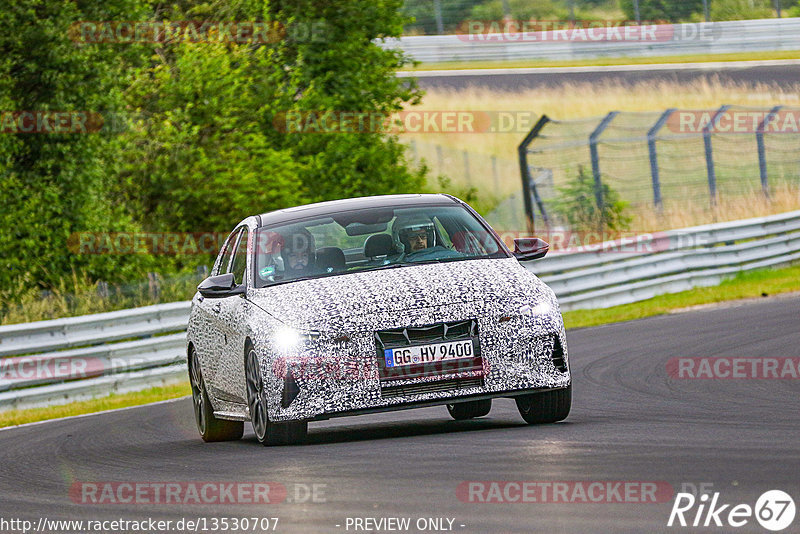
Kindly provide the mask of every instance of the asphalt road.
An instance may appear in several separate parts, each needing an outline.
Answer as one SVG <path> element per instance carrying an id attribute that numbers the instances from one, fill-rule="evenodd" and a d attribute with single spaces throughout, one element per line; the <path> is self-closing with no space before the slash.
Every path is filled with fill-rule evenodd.
<path id="1" fill-rule="evenodd" d="M 511 91 L 575 84 L 591 84 L 600 85 L 608 83 L 631 85 L 651 81 L 671 81 L 676 83 L 685 84 L 701 80 L 718 79 L 722 82 L 739 84 L 743 87 L 754 87 L 758 85 L 765 85 L 791 91 L 800 83 L 800 64 L 754 66 L 728 65 L 694 68 L 678 65 L 660 65 L 639 67 L 629 70 L 624 67 L 539 69 L 535 72 L 515 71 L 497 74 L 482 74 L 478 72 L 467 75 L 441 75 L 434 73 L 423 73 L 418 76 L 420 86 L 425 89 L 441 88 L 462 89 L 469 87 L 479 87 Z"/>
<path id="2" fill-rule="evenodd" d="M 149 517 L 176 521 L 183 517 L 279 517 L 277 532 L 355 532 L 346 519 L 409 517 L 412 527 L 419 518 L 450 518 L 455 532 L 650 532 L 699 529 L 666 527 L 676 492 L 686 484 L 712 484 L 722 503 L 754 505 L 760 493 L 770 489 L 784 489 L 800 504 L 800 380 L 680 380 L 667 377 L 666 362 L 681 356 L 800 357 L 800 297 L 786 297 L 735 307 L 686 313 L 568 332 L 575 390 L 572 414 L 564 423 L 537 427 L 524 425 L 512 401 L 498 400 L 487 418 L 465 422 L 450 421 L 444 406 L 311 424 L 307 445 L 266 449 L 257 444 L 248 426 L 243 441 L 204 445 L 196 434 L 189 399 L 129 410 L 0 431 L 0 521 L 12 519 L 140 519 Z M 268 505 L 224 504 L 85 504 L 71 500 L 69 491 L 75 484 L 104 481 L 129 482 L 250 481 L 283 483 L 291 502 Z M 460 501 L 456 490 L 463 481 L 651 481 L 668 484 L 671 491 L 661 503 L 477 503 Z M 767 532 L 752 519 L 736 532 Z M 316 501 L 304 497 L 313 483 L 317 485 Z M 800 530 L 800 516 L 784 533 Z M 706 530 L 730 533 L 729 527 Z"/>

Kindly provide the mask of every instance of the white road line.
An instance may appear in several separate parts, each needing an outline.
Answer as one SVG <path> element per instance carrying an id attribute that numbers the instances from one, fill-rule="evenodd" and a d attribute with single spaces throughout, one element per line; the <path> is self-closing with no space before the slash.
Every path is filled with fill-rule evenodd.
<path id="1" fill-rule="evenodd" d="M 60 418 L 50 419 L 17 425 L 0 428 L 0 432 L 11 429 L 26 427 L 61 421 L 86 417 L 115 412 L 125 411 L 144 407 L 148 407 L 156 405 L 170 403 L 190 398 L 190 394 L 186 396 L 145 404 L 101 411 L 64 417 Z"/>
<path id="2" fill-rule="evenodd" d="M 496 68 L 483 69 L 479 68 L 471 69 L 438 70 L 416 71 L 401 71 L 397 73 L 397 77 L 419 77 L 480 76 L 525 74 L 553 74 L 576 73 L 611 72 L 660 71 L 681 70 L 715 70 L 738 69 L 767 66 L 800 66 L 800 59 L 781 60 L 714 62 L 647 64 L 643 65 L 607 65 L 564 67 Z"/>

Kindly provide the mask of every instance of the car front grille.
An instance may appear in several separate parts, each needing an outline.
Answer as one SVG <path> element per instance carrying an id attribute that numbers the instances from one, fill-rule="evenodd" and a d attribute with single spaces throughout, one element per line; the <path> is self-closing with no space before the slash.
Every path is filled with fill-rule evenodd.
<path id="1" fill-rule="evenodd" d="M 484 380 L 482 376 L 475 378 L 453 379 L 439 380 L 412 384 L 400 385 L 386 385 L 382 384 L 381 391 L 382 397 L 387 398 L 416 395 L 426 393 L 448 391 L 456 391 L 471 388 L 484 386 Z"/>
<path id="2" fill-rule="evenodd" d="M 477 320 L 472 319 L 463 321 L 457 321 L 417 327 L 409 327 L 375 332 L 376 340 L 380 349 L 396 348 L 406 346 L 464 339 L 477 336 Z"/>
<path id="3" fill-rule="evenodd" d="M 377 360 L 381 385 L 387 384 L 399 380 L 428 377 L 445 380 L 457 373 L 470 372 L 483 372 L 483 361 L 481 356 L 477 320 L 469 319 L 422 326 L 376 331 L 375 335 Z M 424 363 L 386 368 L 385 350 L 413 346 L 458 341 L 471 339 L 473 347 L 473 357 L 440 362 Z"/>

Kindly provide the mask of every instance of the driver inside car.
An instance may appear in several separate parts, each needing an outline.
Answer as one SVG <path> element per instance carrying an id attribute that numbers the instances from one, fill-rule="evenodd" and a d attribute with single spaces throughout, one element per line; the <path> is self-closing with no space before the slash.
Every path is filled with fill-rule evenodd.
<path id="1" fill-rule="evenodd" d="M 393 236 L 396 248 L 403 252 L 402 261 L 418 261 L 439 260 L 461 255 L 439 243 L 440 239 L 432 219 L 422 214 L 416 215 L 402 215 L 397 217 L 392 226 Z"/>
<path id="2" fill-rule="evenodd" d="M 313 235 L 306 228 L 301 228 L 283 237 L 280 254 L 283 261 L 284 279 L 291 279 L 304 277 L 317 274 L 316 263 L 316 254 L 315 241 Z"/>
<path id="3" fill-rule="evenodd" d="M 430 218 L 420 215 L 416 216 L 406 217 L 401 216 L 396 219 L 393 226 L 393 231 L 396 244 L 400 250 L 408 254 L 422 251 L 436 245 L 436 235 L 434 225 Z"/>

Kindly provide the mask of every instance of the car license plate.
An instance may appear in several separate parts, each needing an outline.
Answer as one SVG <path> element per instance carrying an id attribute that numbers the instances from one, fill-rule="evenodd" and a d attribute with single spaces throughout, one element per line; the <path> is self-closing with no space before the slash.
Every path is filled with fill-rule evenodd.
<path id="1" fill-rule="evenodd" d="M 402 366 L 443 361 L 464 358 L 470 358 L 474 356 L 473 343 L 471 339 L 460 341 L 391 349 L 384 349 L 386 368 L 394 368 Z"/>

